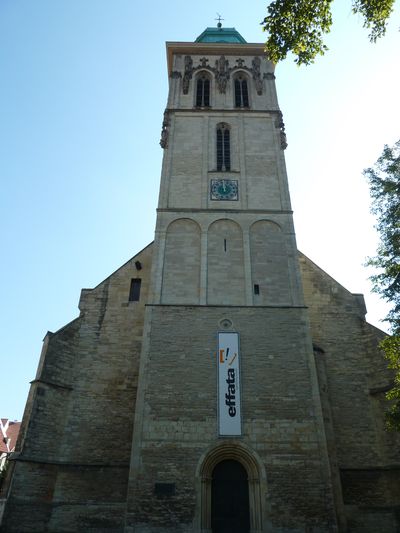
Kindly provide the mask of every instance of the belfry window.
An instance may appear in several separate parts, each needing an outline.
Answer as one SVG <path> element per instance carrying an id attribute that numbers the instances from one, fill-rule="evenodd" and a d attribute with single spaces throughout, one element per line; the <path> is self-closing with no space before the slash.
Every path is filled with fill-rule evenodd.
<path id="1" fill-rule="evenodd" d="M 244 75 L 240 75 L 235 78 L 234 82 L 235 94 L 235 107 L 243 108 L 244 107 L 249 107 L 248 89 L 247 80 Z"/>
<path id="2" fill-rule="evenodd" d="M 217 171 L 231 171 L 230 152 L 230 130 L 227 124 L 222 123 L 217 125 L 217 143 L 216 147 L 217 151 Z"/>
<path id="3" fill-rule="evenodd" d="M 204 73 L 199 75 L 197 79 L 196 90 L 196 107 L 210 107 L 210 79 L 208 75 Z"/>

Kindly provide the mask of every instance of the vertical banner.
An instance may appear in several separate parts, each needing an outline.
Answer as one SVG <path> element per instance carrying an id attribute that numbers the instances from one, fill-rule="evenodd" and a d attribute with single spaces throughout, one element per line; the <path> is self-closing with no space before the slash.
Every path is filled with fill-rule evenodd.
<path id="1" fill-rule="evenodd" d="M 219 424 L 219 435 L 224 436 L 234 436 L 241 435 L 241 413 L 240 390 L 239 357 L 239 338 L 238 333 L 230 332 L 218 332 L 218 402 Z"/>

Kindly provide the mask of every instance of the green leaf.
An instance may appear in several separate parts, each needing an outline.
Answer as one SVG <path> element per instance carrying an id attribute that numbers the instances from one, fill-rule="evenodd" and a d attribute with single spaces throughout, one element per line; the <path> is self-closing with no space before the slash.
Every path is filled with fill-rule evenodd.
<path id="1" fill-rule="evenodd" d="M 370 183 L 370 194 L 373 200 L 373 206 L 371 210 L 377 218 L 376 228 L 379 234 L 380 240 L 376 256 L 368 259 L 367 265 L 373 267 L 376 271 L 370 278 L 373 284 L 373 290 L 390 303 L 391 308 L 386 318 L 391 327 L 392 335 L 386 338 L 381 342 L 380 346 L 388 362 L 388 366 L 394 373 L 394 381 L 393 386 L 386 395 L 386 399 L 391 403 L 386 415 L 386 424 L 388 429 L 400 431 L 400 140 L 393 147 L 385 146 L 374 167 L 366 169 L 364 173 Z"/>
<path id="2" fill-rule="evenodd" d="M 267 6 L 267 15 L 261 23 L 268 35 L 266 43 L 266 52 L 270 60 L 276 63 L 286 58 L 288 53 L 292 52 L 295 56 L 295 62 L 299 65 L 308 65 L 314 62 L 318 55 L 323 55 L 328 49 L 323 40 L 325 34 L 330 32 L 332 23 L 331 0 L 274 0 Z M 393 11 L 394 0 L 353 0 L 351 5 L 352 12 L 361 15 L 364 20 L 363 26 L 371 30 L 368 38 L 373 42 L 385 34 L 388 19 Z"/>

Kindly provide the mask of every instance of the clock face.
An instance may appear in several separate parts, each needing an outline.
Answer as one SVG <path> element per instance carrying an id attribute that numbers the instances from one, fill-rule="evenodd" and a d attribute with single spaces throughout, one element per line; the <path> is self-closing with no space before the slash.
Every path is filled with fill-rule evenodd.
<path id="1" fill-rule="evenodd" d="M 210 184 L 211 200 L 238 200 L 238 180 L 222 179 L 212 179 Z"/>

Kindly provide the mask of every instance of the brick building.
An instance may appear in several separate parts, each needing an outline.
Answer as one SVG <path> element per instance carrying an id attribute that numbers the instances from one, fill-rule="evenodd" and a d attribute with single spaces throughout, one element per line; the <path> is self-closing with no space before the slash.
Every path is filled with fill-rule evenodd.
<path id="1" fill-rule="evenodd" d="M 384 431 L 384 394 L 392 379 L 376 346 L 384 334 L 366 322 L 363 297 L 349 292 L 297 250 L 284 159 L 286 137 L 275 89 L 274 65 L 265 58 L 263 44 L 247 44 L 234 28 L 207 28 L 194 43 L 167 42 L 170 87 L 160 143 L 164 151 L 155 240 L 95 288 L 81 291 L 80 316 L 60 330 L 46 335 L 36 378 L 32 383 L 8 485 L 3 531 L 168 533 L 172 532 L 326 532 L 330 531 L 395 532 L 400 527 L 399 438 Z M 118 428 L 118 438 L 104 438 L 109 427 Z"/>
<path id="2" fill-rule="evenodd" d="M 1 418 L 0 423 L 0 472 L 4 469 L 7 461 L 8 455 L 15 450 L 16 443 L 21 423 L 17 421 L 12 421 L 6 418 Z"/>

